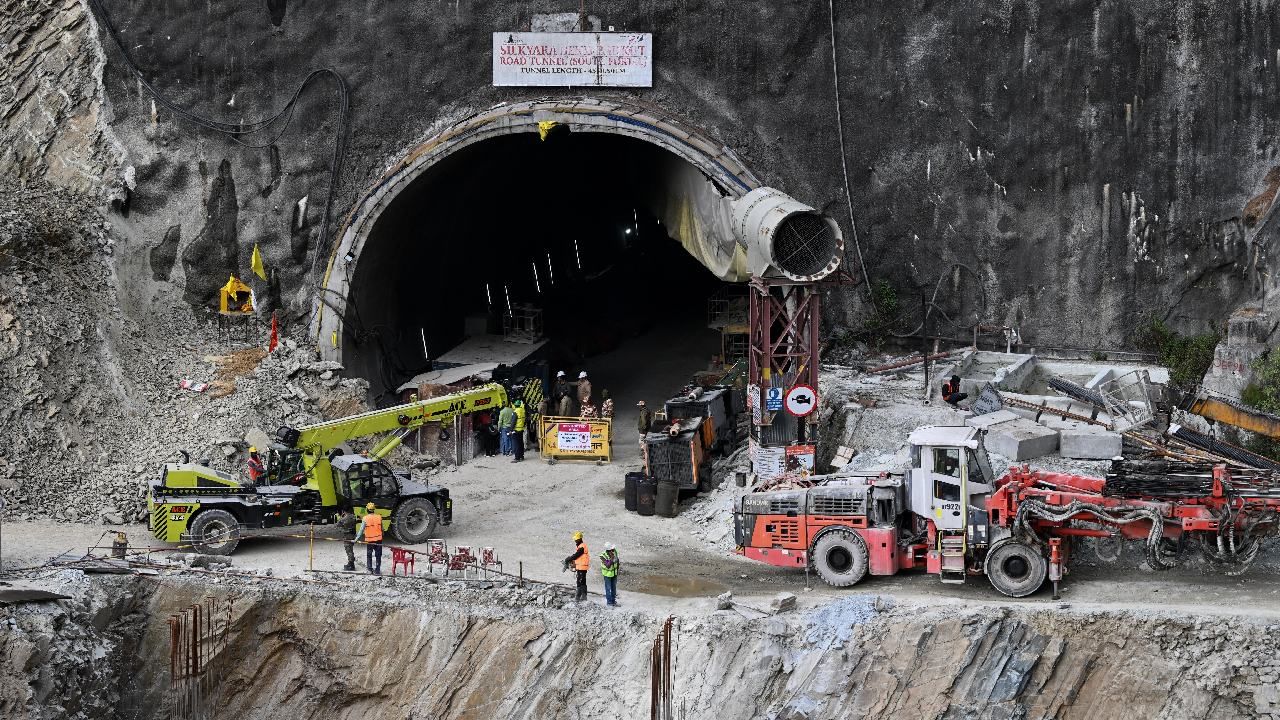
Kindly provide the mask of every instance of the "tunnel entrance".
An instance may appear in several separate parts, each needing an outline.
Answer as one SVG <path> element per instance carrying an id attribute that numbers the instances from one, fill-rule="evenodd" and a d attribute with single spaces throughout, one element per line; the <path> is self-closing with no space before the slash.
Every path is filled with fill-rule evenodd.
<path id="1" fill-rule="evenodd" d="M 669 393 L 720 350 L 720 335 L 707 327 L 706 301 L 724 282 L 670 233 L 672 210 L 672 187 L 695 181 L 710 195 L 718 190 L 687 162 L 659 146 L 626 135 L 573 131 L 560 125 L 542 135 L 532 132 L 497 136 L 452 152 L 402 189 L 373 223 L 351 280 L 343 327 L 343 360 L 349 372 L 368 378 L 379 403 L 390 403 L 399 384 L 429 368 L 428 363 L 471 336 L 504 334 L 504 316 L 528 307 L 540 312 L 542 333 L 549 341 L 544 353 L 551 366 L 575 374 L 589 368 L 598 391 L 608 387 L 620 406 L 634 406 L 637 391 Z M 634 379 L 647 368 L 661 367 L 668 385 L 642 389 Z"/>

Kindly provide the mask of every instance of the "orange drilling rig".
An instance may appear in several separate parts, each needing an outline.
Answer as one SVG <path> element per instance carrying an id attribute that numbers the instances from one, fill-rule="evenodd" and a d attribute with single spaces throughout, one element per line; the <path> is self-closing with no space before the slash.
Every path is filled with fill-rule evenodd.
<path id="1" fill-rule="evenodd" d="M 1272 471 L 1115 460 L 1107 480 L 1015 467 L 995 479 L 975 428 L 962 427 L 922 427 L 910 434 L 911 463 L 904 471 L 839 474 L 800 481 L 796 488 L 751 493 L 738 499 L 734 512 L 736 544 L 746 557 L 779 566 L 812 569 L 828 584 L 839 587 L 854 585 L 866 575 L 888 575 L 922 567 L 945 583 L 964 583 L 969 577 L 985 576 L 996 589 L 1010 597 L 1025 597 L 1050 580 L 1057 598 L 1059 582 L 1068 571 L 1072 538 L 1115 538 L 1144 542 L 1148 564 L 1154 569 L 1173 568 L 1182 553 L 1193 549 L 1229 573 L 1241 573 L 1257 556 L 1263 539 L 1280 533 L 1280 477 Z"/>

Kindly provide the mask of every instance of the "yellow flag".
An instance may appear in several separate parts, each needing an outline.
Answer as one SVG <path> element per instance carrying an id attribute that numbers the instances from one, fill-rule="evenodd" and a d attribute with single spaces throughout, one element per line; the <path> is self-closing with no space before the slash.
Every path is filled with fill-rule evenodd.
<path id="1" fill-rule="evenodd" d="M 266 273 L 261 253 L 258 245 L 255 242 L 251 260 L 251 270 L 264 281 L 268 279 Z"/>
<path id="2" fill-rule="evenodd" d="M 552 129 L 560 123 L 553 121 L 539 121 L 537 125 L 539 134 L 541 140 L 544 141 Z"/>

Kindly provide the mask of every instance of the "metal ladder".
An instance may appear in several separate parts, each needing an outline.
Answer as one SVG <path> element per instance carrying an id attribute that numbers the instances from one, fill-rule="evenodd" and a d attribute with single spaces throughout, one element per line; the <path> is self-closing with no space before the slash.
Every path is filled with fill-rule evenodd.
<path id="1" fill-rule="evenodd" d="M 964 584 L 966 576 L 966 534 L 964 530 L 941 530 L 939 537 L 939 547 L 941 558 L 940 580 L 944 583 Z"/>

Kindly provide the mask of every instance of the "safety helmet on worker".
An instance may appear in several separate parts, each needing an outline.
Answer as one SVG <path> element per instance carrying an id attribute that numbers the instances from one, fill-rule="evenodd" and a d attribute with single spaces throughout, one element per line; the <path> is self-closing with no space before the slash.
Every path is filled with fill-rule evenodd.
<path id="1" fill-rule="evenodd" d="M 247 451 L 251 454 L 255 454 L 258 452 L 256 446 L 250 446 Z"/>
<path id="2" fill-rule="evenodd" d="M 577 531 L 573 533 L 573 540 L 576 541 L 582 540 L 584 536 L 581 531 Z"/>
<path id="3" fill-rule="evenodd" d="M 565 377 L 566 373 L 562 370 L 557 372 L 556 376 L 557 378 L 561 377 Z"/>
<path id="4" fill-rule="evenodd" d="M 607 542 L 605 545 L 606 552 L 616 550 L 615 544 L 611 542 Z"/>
<path id="5" fill-rule="evenodd" d="M 371 512 L 375 510 L 376 506 L 374 502 L 370 502 L 366 504 L 366 510 Z"/>
<path id="6" fill-rule="evenodd" d="M 586 371 L 580 371 L 579 375 L 578 376 L 579 379 L 584 379 L 588 376 Z"/>

